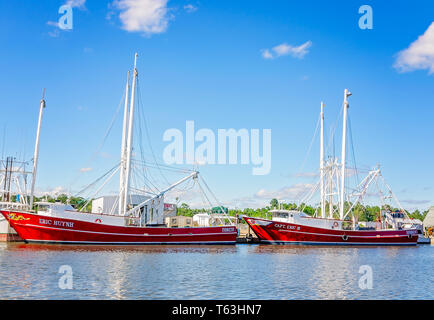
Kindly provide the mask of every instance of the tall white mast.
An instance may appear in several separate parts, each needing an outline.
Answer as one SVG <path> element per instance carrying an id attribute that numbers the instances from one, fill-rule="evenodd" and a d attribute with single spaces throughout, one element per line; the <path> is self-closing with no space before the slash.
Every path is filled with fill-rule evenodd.
<path id="1" fill-rule="evenodd" d="M 342 147 L 341 162 L 341 179 L 340 206 L 340 219 L 344 219 L 344 214 L 345 192 L 345 177 L 346 165 L 345 167 L 346 161 L 346 140 L 347 118 L 347 113 L 349 106 L 348 101 L 348 97 L 352 95 L 351 94 L 348 90 L 349 89 L 345 89 L 344 94 L 344 102 L 343 125 Z"/>
<path id="2" fill-rule="evenodd" d="M 333 219 L 333 173 L 334 159 L 330 159 L 328 162 L 329 181 L 329 218 Z"/>
<path id="3" fill-rule="evenodd" d="M 324 114 L 323 110 L 324 108 L 324 104 L 325 103 L 321 102 L 321 110 L 320 119 L 321 123 L 320 144 L 320 181 L 321 203 L 321 217 L 324 218 L 326 217 L 325 212 L 325 199 L 324 178 Z"/>
<path id="4" fill-rule="evenodd" d="M 125 200 L 124 196 L 125 184 L 126 160 L 126 150 L 127 140 L 126 142 L 127 134 L 128 108 L 129 96 L 129 72 L 128 70 L 127 79 L 125 94 L 125 103 L 124 107 L 123 128 L 121 148 L 121 153 L 120 174 L 120 178 L 119 201 L 119 215 L 123 215 L 124 204 Z"/>
<path id="5" fill-rule="evenodd" d="M 38 161 L 40 136 L 41 126 L 43 114 L 43 110 L 45 107 L 45 102 L 44 97 L 45 93 L 45 89 L 44 88 L 42 98 L 40 102 L 40 107 L 38 123 L 35 146 L 33 161 L 32 181 L 30 199 L 30 209 L 34 208 L 33 207 L 34 197 L 34 191 L 36 178 Z"/>
<path id="6" fill-rule="evenodd" d="M 124 215 L 127 211 L 128 195 L 129 187 L 131 172 L 131 159 L 132 149 L 133 135 L 134 113 L 135 90 L 137 75 L 138 75 L 137 70 L 137 59 L 138 55 L 136 52 L 134 66 L 132 87 L 130 105 L 129 114 L 128 135 L 127 139 L 126 160 L 126 164 L 124 194 L 123 210 L 122 212 Z"/>

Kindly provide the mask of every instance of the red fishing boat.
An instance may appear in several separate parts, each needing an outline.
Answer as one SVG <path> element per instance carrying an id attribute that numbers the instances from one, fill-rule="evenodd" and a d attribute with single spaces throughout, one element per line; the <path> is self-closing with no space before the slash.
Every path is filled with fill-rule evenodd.
<path id="1" fill-rule="evenodd" d="M 270 220 L 247 217 L 243 217 L 261 241 L 266 243 L 287 244 L 336 245 L 416 245 L 418 240 L 418 231 L 414 229 L 392 230 L 385 229 L 375 230 L 355 230 L 349 226 L 343 229 L 342 225 L 349 222 L 335 219 L 319 219 L 308 216 L 300 212 L 281 210 L 274 210 L 272 215 L 277 217 L 288 216 L 287 221 L 295 221 L 293 222 L 283 222 L 282 218 L 275 220 Z"/>
<path id="2" fill-rule="evenodd" d="M 419 237 L 420 228 L 407 217 L 404 210 L 390 188 L 385 182 L 379 167 L 369 171 L 368 175 L 356 186 L 351 188 L 352 192 L 346 192 L 346 175 L 348 174 L 346 166 L 346 141 L 348 98 L 352 94 L 345 88 L 343 110 L 343 127 L 341 163 L 335 158 L 330 158 L 326 161 L 324 155 L 324 104 L 321 103 L 320 121 L 321 125 L 320 142 L 320 181 L 316 183 L 302 203 L 310 200 L 318 189 L 320 193 L 320 206 L 312 217 L 303 212 L 303 207 L 300 211 L 294 210 L 271 210 L 272 220 L 256 218 L 244 216 L 243 218 L 262 242 L 269 243 L 283 243 L 355 245 L 416 245 Z M 378 186 L 382 185 L 386 190 L 378 190 L 383 208 L 391 208 L 384 205 L 386 199 L 394 199 L 401 209 L 400 218 L 395 218 L 390 209 L 380 210 L 380 222 L 359 222 L 358 217 L 353 214 L 353 208 L 367 195 L 369 186 Z"/>
<path id="3" fill-rule="evenodd" d="M 172 228 L 157 226 L 143 227 L 135 226 L 130 219 L 113 215 L 82 213 L 66 210 L 62 213 L 58 212 L 54 215 L 16 211 L 2 210 L 1 212 L 22 239 L 27 242 L 60 243 L 83 244 L 125 245 L 158 244 L 232 244 L 236 242 L 237 231 L 235 226 Z"/>
<path id="4" fill-rule="evenodd" d="M 116 173 L 120 173 L 119 193 L 114 196 L 100 197 L 101 201 L 95 198 L 95 193 L 77 210 L 68 204 L 43 202 L 33 204 L 35 179 L 36 174 L 42 113 L 45 106 L 45 100 L 41 99 L 41 104 L 34 159 L 32 185 L 30 197 L 30 203 L 27 210 L 18 210 L 10 207 L 0 208 L 1 213 L 24 241 L 29 242 L 119 245 L 132 244 L 235 244 L 238 230 L 228 217 L 223 213 L 224 217 L 219 220 L 218 225 L 203 227 L 168 227 L 167 220 L 173 216 L 166 216 L 164 198 L 165 194 L 184 182 L 192 179 L 195 185 L 199 185 L 198 171 L 181 170 L 182 174 L 189 171 L 188 175 L 166 188 L 143 188 L 145 182 L 132 185 L 138 178 L 138 174 L 132 176 L 132 168 L 137 169 L 138 165 L 145 162 L 133 158 L 133 128 L 134 122 L 136 83 L 138 75 L 136 54 L 135 59 L 131 95 L 129 101 L 130 80 L 128 76 L 125 94 L 121 156 L 121 163 L 114 167 L 97 180 L 108 177 L 98 189 L 99 192 Z M 92 205 L 92 212 L 86 212 L 88 204 Z M 143 169 L 136 170 L 147 179 Z M 211 192 L 202 177 L 200 177 L 207 189 Z M 114 197 L 115 201 L 107 204 Z M 204 193 L 204 188 L 199 187 Z"/>

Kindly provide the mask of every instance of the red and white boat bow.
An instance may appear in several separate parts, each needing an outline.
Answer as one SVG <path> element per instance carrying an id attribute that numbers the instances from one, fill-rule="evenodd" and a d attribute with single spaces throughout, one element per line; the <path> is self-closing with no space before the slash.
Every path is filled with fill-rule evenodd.
<path id="1" fill-rule="evenodd" d="M 294 223 L 278 221 L 249 217 L 245 216 L 244 219 L 262 242 L 268 243 L 285 244 L 292 244 L 356 245 L 416 245 L 418 238 L 418 231 L 414 229 L 404 230 L 349 230 L 342 229 L 344 222 L 339 220 L 327 219 L 318 219 L 304 216 L 300 212 L 282 211 L 275 210 L 275 212 L 287 213 L 289 215 L 293 215 L 294 220 L 300 221 L 300 223 Z M 325 227 L 328 223 L 331 227 Z"/>

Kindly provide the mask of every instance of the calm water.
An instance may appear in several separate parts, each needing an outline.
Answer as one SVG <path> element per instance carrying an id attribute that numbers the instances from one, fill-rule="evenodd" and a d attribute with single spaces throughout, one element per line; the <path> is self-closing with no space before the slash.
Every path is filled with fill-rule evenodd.
<path id="1" fill-rule="evenodd" d="M 434 246 L 427 245 L 415 247 L 330 247 L 253 245 L 221 246 L 159 246 L 123 247 L 73 246 L 10 244 L 2 243 L 0 247 L 0 298 L 5 299 L 434 299 Z M 73 271 L 73 290 L 61 290 L 58 283 L 61 276 L 58 272 L 61 265 L 70 265 Z M 369 265 L 373 272 L 373 288 L 365 290 L 359 289 L 360 265 Z"/>

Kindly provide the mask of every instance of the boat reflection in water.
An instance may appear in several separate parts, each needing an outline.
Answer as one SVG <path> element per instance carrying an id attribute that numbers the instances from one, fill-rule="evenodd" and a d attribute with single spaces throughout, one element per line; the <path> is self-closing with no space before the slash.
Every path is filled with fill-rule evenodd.
<path id="1" fill-rule="evenodd" d="M 5 299 L 249 299 L 434 299 L 434 291 L 430 279 L 434 278 L 434 246 L 393 247 L 353 247 L 286 245 L 220 245 L 162 246 L 158 245 L 142 246 L 90 246 L 23 244 L 0 244 L 0 298 Z M 60 276 L 59 268 L 64 265 L 70 266 L 73 273 L 73 290 L 63 290 L 58 287 Z M 359 287 L 360 267 L 366 265 L 371 266 L 373 274 L 373 290 L 364 290 Z"/>

